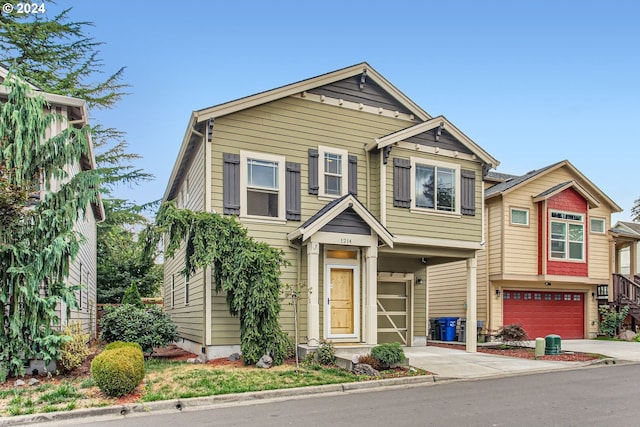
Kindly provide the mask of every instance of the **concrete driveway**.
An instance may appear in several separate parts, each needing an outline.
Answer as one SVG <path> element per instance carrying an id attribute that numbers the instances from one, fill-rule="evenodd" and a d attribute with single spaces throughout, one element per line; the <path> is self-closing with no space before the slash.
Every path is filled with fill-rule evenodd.
<path id="1" fill-rule="evenodd" d="M 426 370 L 442 377 L 463 378 L 476 378 L 548 371 L 573 368 L 590 364 L 594 362 L 569 362 L 521 359 L 483 353 L 469 353 L 465 351 L 432 346 L 425 347 L 408 347 L 404 349 L 407 356 L 412 366 Z M 600 354 L 615 359 L 632 362 L 640 362 L 640 343 L 630 342 L 589 340 L 565 340 L 561 342 L 562 351 L 569 351 Z M 531 342 L 532 347 L 536 344 Z"/>
<path id="2" fill-rule="evenodd" d="M 562 351 L 570 351 L 601 354 L 612 358 L 625 361 L 640 362 L 640 343 L 635 342 L 615 341 L 589 340 L 584 339 L 580 340 L 562 340 L 561 345 Z"/>

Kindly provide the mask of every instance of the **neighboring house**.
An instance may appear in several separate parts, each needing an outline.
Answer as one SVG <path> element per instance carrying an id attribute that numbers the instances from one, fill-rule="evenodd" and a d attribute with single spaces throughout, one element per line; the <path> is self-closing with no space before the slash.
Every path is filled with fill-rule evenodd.
<path id="1" fill-rule="evenodd" d="M 405 345 L 426 345 L 427 332 L 426 266 L 463 260 L 470 298 L 466 316 L 475 318 L 476 253 L 482 249 L 482 189 L 484 174 L 499 163 L 441 115 L 433 118 L 366 63 L 360 64 L 192 113 L 163 201 L 176 200 L 178 207 L 236 216 L 253 237 L 283 250 L 291 265 L 283 269 L 282 280 L 285 284 L 303 284 L 305 291 L 299 314 L 300 342 L 316 347 L 323 338 L 342 344 L 372 344 L 398 341 Z M 182 346 L 212 358 L 239 350 L 240 336 L 238 319 L 228 315 L 224 296 L 213 292 L 210 271 L 200 271 L 187 281 L 181 273 L 184 253 L 179 253 L 172 259 L 165 259 L 165 309 L 179 325 Z M 284 301 L 281 314 L 281 325 L 293 338 L 294 324 L 292 305 Z M 471 337 L 468 348 L 475 351 L 475 337 Z"/>
<path id="2" fill-rule="evenodd" d="M 487 174 L 485 195 L 486 250 L 480 254 L 478 272 L 478 318 L 484 321 L 483 331 L 490 335 L 505 324 L 522 324 L 531 339 L 557 333 L 564 339 L 596 337 L 598 329 L 598 293 L 605 294 L 614 273 L 611 263 L 613 252 L 613 242 L 608 230 L 611 226 L 611 214 L 621 211 L 620 207 L 569 162 L 565 160 L 520 176 L 492 173 Z M 464 281 L 454 264 L 429 269 L 429 316 L 464 316 Z"/>
<path id="3" fill-rule="evenodd" d="M 94 338 L 96 329 L 97 249 L 97 233 L 96 224 L 104 219 L 104 208 L 100 199 L 86 211 L 86 215 L 76 223 L 74 230 L 84 236 L 85 241 L 81 244 L 80 251 L 75 261 L 70 265 L 68 284 L 83 284 L 83 289 L 75 293 L 80 308 L 72 310 L 68 317 L 66 306 L 59 304 L 56 309 L 61 322 L 61 327 L 73 322 L 80 322 L 84 331 Z M 66 120 L 54 122 L 47 132 L 46 138 L 54 136 L 71 125 L 80 128 L 88 124 L 88 116 L 85 102 L 79 99 L 43 92 L 34 85 L 30 85 L 33 90 L 40 95 L 48 102 L 50 107 L 45 110 L 46 113 L 54 112 L 60 114 Z M 89 145 L 87 155 L 82 157 L 80 164 L 68 165 L 68 171 L 71 176 L 81 170 L 90 170 L 96 167 L 92 142 L 89 135 L 88 141 Z M 40 184 L 40 192 L 31 196 L 34 203 L 43 198 L 45 191 L 45 186 Z M 8 71 L 5 67 L 0 66 L 0 84 L 6 78 Z M 60 183 L 52 179 L 50 192 L 59 190 Z M 6 98 L 7 93 L 5 87 L 0 87 L 0 101 Z"/>
<path id="4" fill-rule="evenodd" d="M 605 300 L 610 302 L 609 306 L 616 307 L 629 306 L 629 312 L 627 321 L 625 326 L 629 326 L 632 330 L 636 331 L 636 326 L 640 321 L 640 224 L 631 222 L 617 222 L 611 231 L 615 244 L 615 249 L 613 261 L 614 273 L 612 287 Z"/>

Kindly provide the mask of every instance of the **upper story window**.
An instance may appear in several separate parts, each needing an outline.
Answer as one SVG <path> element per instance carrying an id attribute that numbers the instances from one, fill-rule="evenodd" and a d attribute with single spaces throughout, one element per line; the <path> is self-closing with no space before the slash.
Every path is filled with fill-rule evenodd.
<path id="1" fill-rule="evenodd" d="M 529 226 L 529 209 L 511 208 L 510 213 L 510 223 L 513 225 L 520 225 Z"/>
<path id="2" fill-rule="evenodd" d="M 319 183 L 319 195 L 329 197 L 340 197 L 348 192 L 348 177 L 346 173 L 348 169 L 348 151 L 340 149 L 318 146 L 319 160 L 319 164 L 320 168 L 319 173 L 320 178 Z"/>
<path id="3" fill-rule="evenodd" d="M 585 258 L 584 219 L 584 214 L 552 211 L 550 217 L 550 258 L 557 260 L 564 260 L 583 261 Z"/>
<path id="4" fill-rule="evenodd" d="M 284 197 L 285 157 L 259 153 L 241 152 L 240 157 L 241 192 L 240 215 L 270 218 L 285 219 Z"/>
<path id="5" fill-rule="evenodd" d="M 605 219 L 601 218 L 590 218 L 590 229 L 591 233 L 598 234 L 605 234 L 606 228 L 606 224 Z"/>
<path id="6" fill-rule="evenodd" d="M 411 158 L 413 172 L 411 177 L 414 190 L 414 196 L 412 199 L 412 207 L 418 209 L 431 210 L 435 211 L 456 213 L 460 212 L 459 191 L 459 176 L 460 172 L 459 165 L 421 159 Z"/>

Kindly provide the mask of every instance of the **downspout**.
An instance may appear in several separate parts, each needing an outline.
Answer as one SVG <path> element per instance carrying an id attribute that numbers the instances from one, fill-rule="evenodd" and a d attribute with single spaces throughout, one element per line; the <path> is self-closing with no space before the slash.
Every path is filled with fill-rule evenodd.
<path id="1" fill-rule="evenodd" d="M 212 304 L 211 300 L 212 296 L 212 270 L 210 266 L 204 269 L 204 292 L 203 317 L 204 317 L 202 358 L 207 359 L 207 349 L 212 343 Z M 212 205 L 211 185 L 212 171 L 212 147 L 213 125 L 213 119 L 209 119 L 207 126 L 207 135 L 201 135 L 204 146 L 204 162 L 205 178 L 204 205 L 204 211 L 208 213 L 213 212 Z"/>
<path id="2" fill-rule="evenodd" d="M 370 208 L 369 202 L 370 192 L 370 181 L 369 183 L 370 177 L 369 156 L 369 152 L 367 151 L 366 144 L 363 147 L 364 154 L 365 160 L 366 190 L 365 195 L 365 205 L 369 210 Z"/>

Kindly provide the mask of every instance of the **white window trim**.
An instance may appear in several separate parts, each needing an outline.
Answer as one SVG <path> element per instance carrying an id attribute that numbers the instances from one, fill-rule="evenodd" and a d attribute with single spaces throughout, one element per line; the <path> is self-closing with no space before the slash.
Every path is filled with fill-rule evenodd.
<path id="1" fill-rule="evenodd" d="M 509 214 L 510 224 L 514 226 L 525 227 L 529 227 L 530 225 L 530 209 L 526 208 L 515 207 L 511 207 L 509 211 Z M 521 211 L 526 213 L 526 223 L 522 224 L 523 223 L 514 223 L 513 220 L 513 211 Z"/>
<path id="2" fill-rule="evenodd" d="M 548 227 L 548 257 L 549 261 L 573 262 L 582 263 L 586 263 L 586 258 L 585 254 L 587 242 L 585 227 L 586 229 L 585 219 L 586 215 L 584 213 L 556 210 L 549 210 Z M 552 240 L 551 238 L 552 222 L 562 223 L 566 224 L 565 249 L 565 257 L 561 258 L 553 257 L 551 246 Z M 569 231 L 569 224 L 578 225 L 582 225 L 583 229 L 582 254 L 580 259 L 574 259 L 569 257 L 570 248 Z M 567 219 L 555 218 L 551 217 L 553 212 L 563 213 L 564 214 L 579 215 L 582 217 L 582 221 Z"/>
<path id="3" fill-rule="evenodd" d="M 254 219 L 258 219 L 269 222 L 286 222 L 285 177 L 285 157 L 271 154 L 245 151 L 240 151 L 240 218 Z M 247 164 L 248 159 L 254 159 L 278 163 L 278 217 L 272 217 L 247 214 Z"/>
<path id="4" fill-rule="evenodd" d="M 439 161 L 430 159 L 415 157 L 410 158 L 411 164 L 410 180 L 411 190 L 411 206 L 410 211 L 413 213 L 424 213 L 448 216 L 452 216 L 461 217 L 461 166 L 457 164 Z M 416 184 L 416 164 L 454 169 L 455 173 L 455 210 L 451 212 L 425 208 L 416 206 L 415 186 Z"/>
<path id="5" fill-rule="evenodd" d="M 589 220 L 589 229 L 590 233 L 595 234 L 601 235 L 605 235 L 607 230 L 606 229 L 606 219 L 601 217 L 590 217 Z M 591 221 L 595 221 L 601 221 L 603 226 L 602 229 L 604 231 L 595 231 L 593 230 Z"/>
<path id="6" fill-rule="evenodd" d="M 322 198 L 335 199 L 347 194 L 348 190 L 348 151 L 343 149 L 327 147 L 325 146 L 318 146 L 318 183 L 319 189 L 318 196 Z M 324 158 L 325 154 L 337 154 L 341 156 L 342 170 L 341 179 L 342 177 L 341 186 L 341 195 L 326 194 L 325 183 L 325 175 Z"/>

